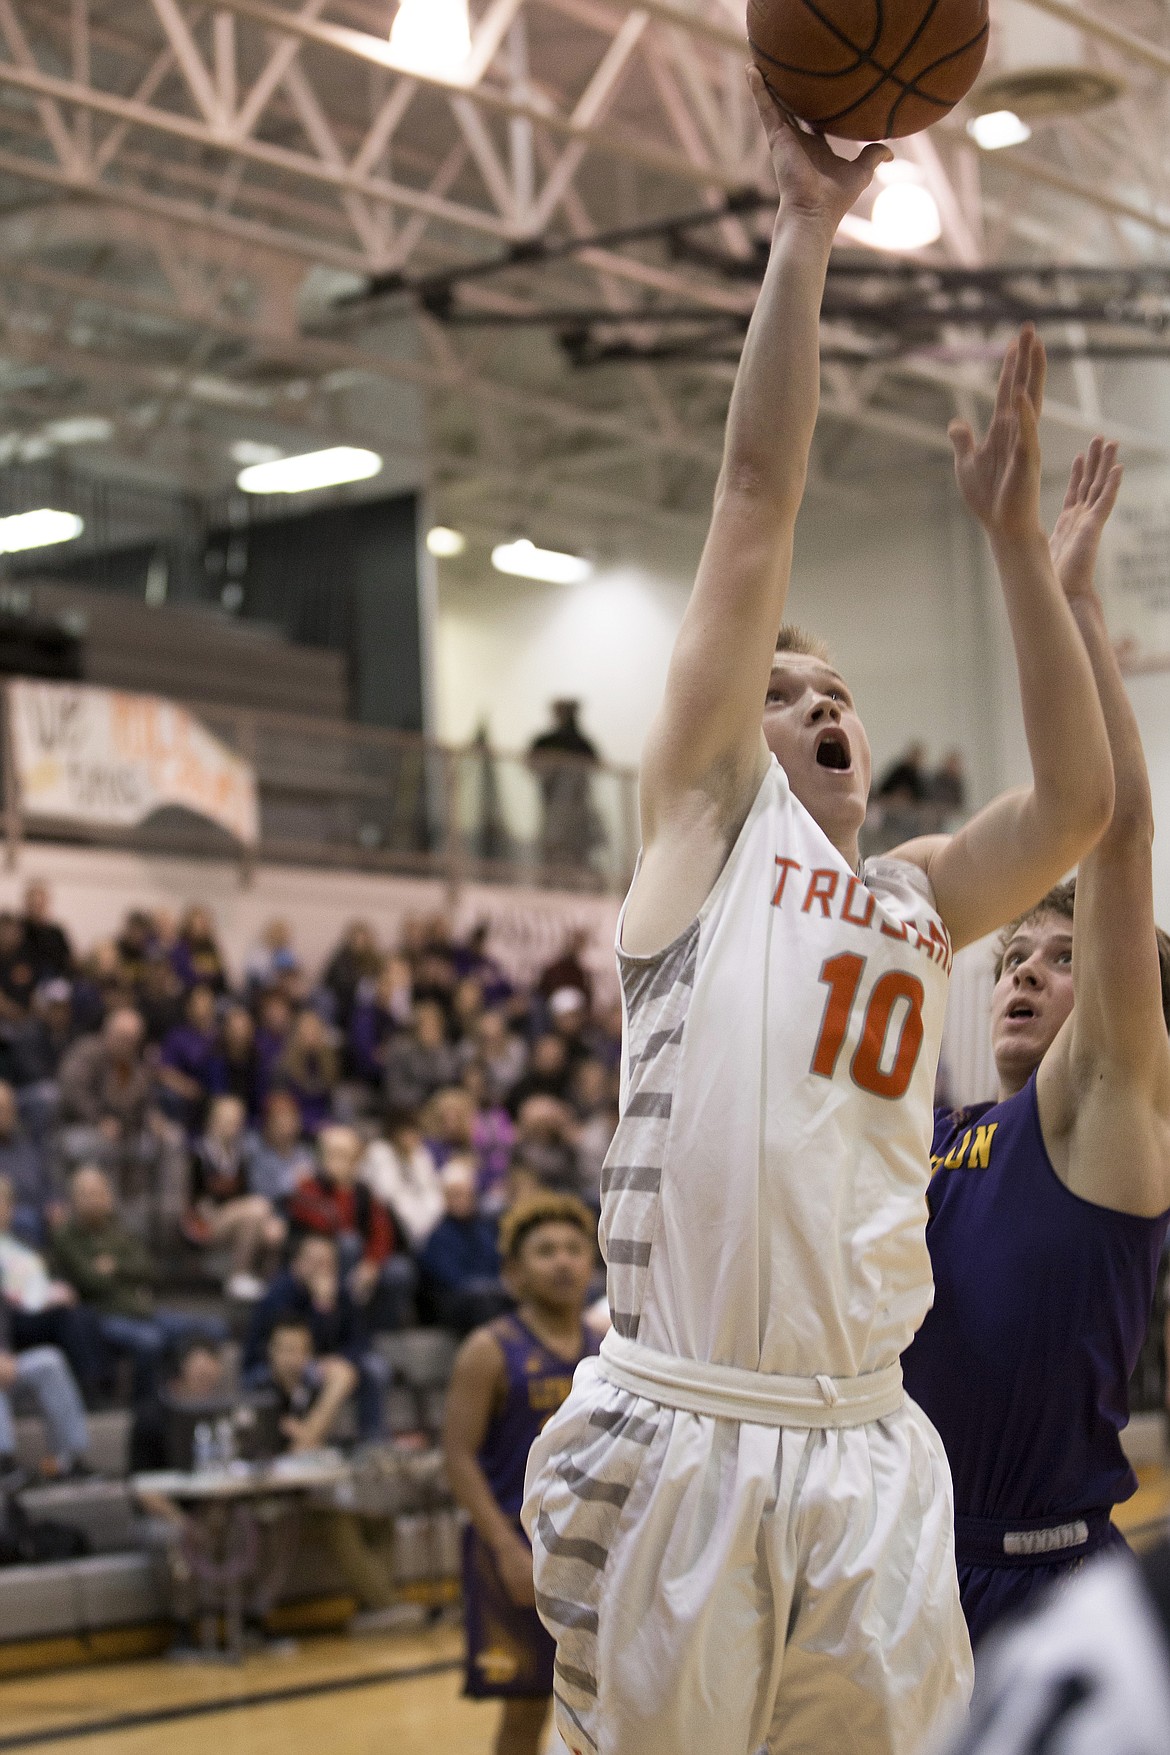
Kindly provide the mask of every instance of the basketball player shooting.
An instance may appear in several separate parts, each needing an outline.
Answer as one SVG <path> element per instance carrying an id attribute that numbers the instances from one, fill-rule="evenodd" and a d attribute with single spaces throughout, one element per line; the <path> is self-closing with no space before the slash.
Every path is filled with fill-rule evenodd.
<path id="1" fill-rule="evenodd" d="M 911 1755 L 970 1692 L 971 1653 L 957 1594 L 949 1473 L 935 1430 L 903 1392 L 899 1359 L 931 1301 L 925 1227 L 933 1087 L 953 948 L 982 936 L 1035 902 L 1101 833 L 1113 807 L 1109 745 L 1087 655 L 1056 579 L 1040 522 L 1038 436 L 1045 354 L 1030 330 L 1010 349 L 988 438 L 955 429 L 959 485 L 990 536 L 1015 641 L 1034 785 L 997 801 L 961 831 L 858 865 L 872 759 L 849 689 L 816 643 L 781 628 L 819 395 L 818 316 L 834 234 L 888 151 L 871 145 L 849 162 L 782 116 L 751 72 L 781 194 L 770 259 L 733 394 L 712 526 L 641 769 L 643 856 L 617 932 L 625 1012 L 622 1118 L 605 1168 L 602 1227 L 614 1328 L 530 1453 L 523 1518 L 533 1546 L 538 1610 L 557 1643 L 555 1682 L 558 1728 L 578 1755 L 779 1755 Z"/>

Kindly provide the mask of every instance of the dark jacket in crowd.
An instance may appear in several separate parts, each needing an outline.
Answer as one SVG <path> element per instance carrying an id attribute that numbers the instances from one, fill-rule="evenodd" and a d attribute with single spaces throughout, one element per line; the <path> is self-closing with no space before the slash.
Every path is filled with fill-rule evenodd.
<path id="1" fill-rule="evenodd" d="M 291 1316 L 306 1323 L 311 1330 L 316 1356 L 344 1356 L 357 1365 L 366 1346 L 367 1336 L 363 1315 L 344 1287 L 340 1288 L 336 1304 L 330 1311 L 322 1311 L 314 1304 L 309 1288 L 289 1270 L 277 1277 L 264 1296 L 254 1307 L 245 1344 L 243 1364 L 246 1371 L 254 1371 L 266 1363 L 268 1342 L 277 1322 Z"/>
<path id="2" fill-rule="evenodd" d="M 495 1229 L 490 1221 L 480 1216 L 462 1219 L 447 1215 L 434 1230 L 419 1254 L 418 1261 L 423 1273 L 447 1290 L 459 1291 L 473 1281 L 498 1277 L 501 1265 Z"/>
<path id="3" fill-rule="evenodd" d="M 114 1217 L 99 1226 L 83 1226 L 69 1219 L 53 1233 L 48 1255 L 53 1273 L 74 1287 L 83 1302 L 102 1313 L 147 1318 L 153 1313 L 152 1266 L 145 1244 Z M 105 1257 L 113 1258 L 113 1272 L 104 1273 L 95 1265 Z"/>

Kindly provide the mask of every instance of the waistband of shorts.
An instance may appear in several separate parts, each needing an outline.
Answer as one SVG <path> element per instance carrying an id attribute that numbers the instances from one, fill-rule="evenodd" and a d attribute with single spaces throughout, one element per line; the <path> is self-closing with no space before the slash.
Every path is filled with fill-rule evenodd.
<path id="1" fill-rule="evenodd" d="M 1112 1527 L 1110 1510 L 1097 1510 L 1041 1520 L 994 1520 L 955 1515 L 956 1563 L 971 1566 L 1017 1568 L 1058 1565 L 1086 1558 L 1108 1543 Z"/>
<path id="2" fill-rule="evenodd" d="M 610 1331 L 602 1342 L 597 1368 L 604 1379 L 638 1396 L 672 1409 L 762 1426 L 816 1429 L 858 1426 L 887 1417 L 903 1404 L 902 1368 L 897 1361 L 882 1371 L 855 1377 L 788 1377 L 711 1364 L 661 1353 Z"/>

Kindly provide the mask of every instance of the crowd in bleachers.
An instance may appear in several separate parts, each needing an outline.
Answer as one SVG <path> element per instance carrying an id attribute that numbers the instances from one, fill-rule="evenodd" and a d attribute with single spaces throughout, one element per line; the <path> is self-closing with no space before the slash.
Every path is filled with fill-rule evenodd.
<path id="1" fill-rule="evenodd" d="M 229 968 L 208 909 L 192 905 L 179 919 L 132 908 L 114 940 L 77 946 L 41 884 L 29 885 L 22 913 L 0 913 L 0 1484 L 13 1459 L 8 1391 L 20 1383 L 38 1400 L 52 1439 L 47 1474 L 84 1470 L 84 1409 L 123 1401 L 148 1411 L 185 1355 L 239 1338 L 245 1382 L 271 1385 L 274 1334 L 291 1326 L 308 1332 L 316 1362 L 343 1361 L 359 1437 L 381 1435 L 388 1370 L 375 1338 L 422 1322 L 461 1335 L 509 1306 L 495 1235 L 501 1215 L 518 1197 L 540 1190 L 574 1194 L 597 1208 L 602 1164 L 616 1121 L 620 1010 L 599 1004 L 576 936 L 530 987 L 518 985 L 491 955 L 484 926 L 459 940 L 442 917 L 409 920 L 399 942 L 386 943 L 370 923 L 350 923 L 322 969 L 306 968 L 287 924 L 273 920 L 238 971 Z"/>

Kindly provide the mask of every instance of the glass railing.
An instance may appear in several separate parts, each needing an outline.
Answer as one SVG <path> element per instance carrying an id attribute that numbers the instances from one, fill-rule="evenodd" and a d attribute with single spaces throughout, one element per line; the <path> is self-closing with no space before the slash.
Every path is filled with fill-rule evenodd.
<path id="1" fill-rule="evenodd" d="M 304 716 L 193 704 L 191 709 L 213 733 L 255 767 L 260 803 L 260 844 L 250 857 L 266 861 L 392 871 L 595 891 L 623 892 L 631 877 L 637 850 L 636 774 L 565 755 L 533 757 L 497 752 L 481 742 L 460 749 L 402 732 Z M 185 812 L 165 810 L 131 831 L 103 831 L 22 822 L 10 799 L 5 812 L 8 839 L 47 838 L 198 856 L 242 856 L 238 847 L 217 827 Z"/>

